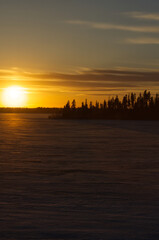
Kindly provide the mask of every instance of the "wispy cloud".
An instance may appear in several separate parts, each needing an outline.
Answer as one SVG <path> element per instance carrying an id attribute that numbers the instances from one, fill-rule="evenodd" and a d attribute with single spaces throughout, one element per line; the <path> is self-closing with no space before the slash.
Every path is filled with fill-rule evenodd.
<path id="1" fill-rule="evenodd" d="M 144 71 L 115 69 L 117 70 L 111 69 L 90 69 L 86 70 L 72 74 L 68 73 L 56 73 L 58 72 L 40 73 L 25 72 L 20 71 L 20 76 L 22 77 L 16 78 L 12 78 L 8 77 L 8 79 L 1 76 L 0 81 L 2 83 L 6 82 L 11 85 L 15 84 L 18 85 L 22 84 L 22 85 L 27 87 L 31 86 L 39 89 L 41 88 L 45 88 L 47 89 L 55 87 L 58 91 L 69 90 L 74 89 L 74 91 L 90 89 L 95 90 L 99 89 L 114 88 L 123 88 L 128 89 L 133 87 L 148 86 L 155 86 L 153 85 L 159 86 L 159 71 Z M 16 70 L 14 74 L 18 76 L 18 72 Z"/>
<path id="2" fill-rule="evenodd" d="M 15 72 L 15 70 L 1 69 L 0 70 L 0 77 L 3 76 L 3 77 L 6 76 L 12 76 Z"/>
<path id="3" fill-rule="evenodd" d="M 139 44 L 137 45 L 144 44 L 159 44 L 159 38 L 129 38 L 131 39 L 126 39 L 125 43 L 126 41 L 126 43 L 135 44 Z"/>
<path id="4" fill-rule="evenodd" d="M 147 20 L 152 20 L 159 21 L 159 13 L 151 13 L 137 12 L 127 12 L 129 13 L 124 13 L 127 15 L 133 18 Z"/>
<path id="5" fill-rule="evenodd" d="M 91 28 L 97 29 L 108 30 L 116 30 L 127 31 L 134 32 L 151 33 L 159 33 L 159 26 L 138 26 L 122 25 L 105 23 L 95 22 L 84 21 L 76 20 L 69 20 L 71 21 L 67 21 L 67 23 L 75 25 L 79 25 L 84 26 Z"/>

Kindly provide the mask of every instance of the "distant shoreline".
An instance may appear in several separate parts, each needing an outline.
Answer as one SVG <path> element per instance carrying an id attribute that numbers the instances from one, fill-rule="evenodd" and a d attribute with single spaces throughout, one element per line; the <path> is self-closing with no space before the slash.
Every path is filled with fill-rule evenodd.
<path id="1" fill-rule="evenodd" d="M 70 111 L 66 113 L 64 108 L 0 108 L 0 114 L 9 114 L 7 113 L 16 114 L 43 114 L 47 115 L 48 119 L 55 120 L 104 120 L 108 120 L 112 121 L 116 120 L 123 121 L 159 121 L 159 114 L 153 113 L 149 111 L 141 112 L 143 111 L 138 112 L 138 114 L 137 114 L 132 111 L 127 110 L 127 111 L 122 113 L 117 111 L 108 111 L 110 110 L 105 111 L 105 115 L 101 113 L 97 115 L 93 115 L 92 112 L 87 110 L 86 112 L 80 112 L 80 108 L 75 110 Z"/>
<path id="2" fill-rule="evenodd" d="M 87 114 L 89 113 L 84 114 L 84 113 L 80 115 L 76 112 L 74 112 L 70 113 L 66 115 L 64 114 L 66 113 L 57 115 L 55 114 L 49 115 L 48 118 L 54 120 L 110 120 L 129 121 L 159 121 L 159 115 L 148 111 L 146 112 L 140 112 L 136 113 L 132 112 L 125 112 L 121 113 L 115 112 L 117 111 L 111 112 L 107 111 L 104 115 L 101 114 L 97 115 Z"/>
<path id="3" fill-rule="evenodd" d="M 146 90 L 137 96 L 135 93 L 127 94 L 121 99 L 119 99 L 118 94 L 115 98 L 113 97 L 107 101 L 105 99 L 101 104 L 96 100 L 95 106 L 91 101 L 88 105 L 87 99 L 81 103 L 81 107 L 76 107 L 76 103 L 75 98 L 70 105 L 70 101 L 68 101 L 64 107 L 60 112 L 56 114 L 52 114 L 49 118 L 54 119 L 94 119 L 117 120 L 159 120 L 159 94 L 156 93 L 155 97 L 151 96 L 151 92 Z"/>
<path id="4" fill-rule="evenodd" d="M 48 107 L 44 108 L 43 107 L 31 108 L 22 108 L 24 107 L 20 108 L 16 107 L 17 108 L 11 107 L 1 107 L 0 110 L 0 114 L 3 113 L 32 113 L 37 114 L 35 113 L 48 114 L 57 114 L 62 111 L 62 108 L 46 108 Z"/>

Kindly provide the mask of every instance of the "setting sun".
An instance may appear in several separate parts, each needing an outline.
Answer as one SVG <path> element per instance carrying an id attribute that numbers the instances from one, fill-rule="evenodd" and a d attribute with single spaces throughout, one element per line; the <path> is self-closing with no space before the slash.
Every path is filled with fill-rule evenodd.
<path id="1" fill-rule="evenodd" d="M 4 90 L 2 95 L 2 99 L 4 106 L 9 107 L 24 107 L 26 102 L 26 93 L 25 89 L 19 86 L 12 86 L 10 87 L 9 87 L 5 89 Z"/>

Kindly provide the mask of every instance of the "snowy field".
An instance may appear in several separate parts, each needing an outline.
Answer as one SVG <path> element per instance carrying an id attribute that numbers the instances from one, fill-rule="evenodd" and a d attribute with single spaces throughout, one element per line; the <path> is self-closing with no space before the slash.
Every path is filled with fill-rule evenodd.
<path id="1" fill-rule="evenodd" d="M 47 115 L 29 114 L 0 114 L 0 240 L 7 240 L 30 240 L 35 239 L 74 240 L 78 239 L 103 240 L 159 240 L 159 121 L 101 121 L 89 120 L 85 121 L 57 120 L 49 120 Z"/>

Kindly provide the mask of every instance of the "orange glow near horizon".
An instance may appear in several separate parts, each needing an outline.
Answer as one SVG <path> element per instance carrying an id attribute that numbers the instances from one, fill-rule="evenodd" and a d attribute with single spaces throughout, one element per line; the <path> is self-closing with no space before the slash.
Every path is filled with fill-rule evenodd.
<path id="1" fill-rule="evenodd" d="M 4 106 L 7 107 L 25 107 L 27 98 L 27 93 L 25 89 L 25 88 L 18 86 L 11 86 L 9 87 L 8 87 L 3 90 L 2 97 L 2 101 Z"/>
<path id="2" fill-rule="evenodd" d="M 159 92 L 158 82 L 159 76 L 159 71 L 151 71 L 123 70 L 122 69 L 116 70 L 112 69 L 100 70 L 102 69 L 96 70 L 90 69 L 79 72 L 77 70 L 72 73 L 67 72 L 41 71 L 29 71 L 19 68 L 14 69 L 0 69 L 0 79 L 1 83 L 0 94 L 0 107 L 25 107 L 29 108 L 44 107 L 57 107 L 62 108 L 69 100 L 71 104 L 74 98 L 76 101 L 76 106 L 79 107 L 87 99 L 88 105 L 90 101 L 94 104 L 97 101 L 101 103 L 105 100 L 108 101 L 108 99 L 117 95 L 121 99 L 125 94 L 129 94 L 134 91 L 137 95 L 141 92 L 142 93 L 146 88 L 153 95 Z"/>

